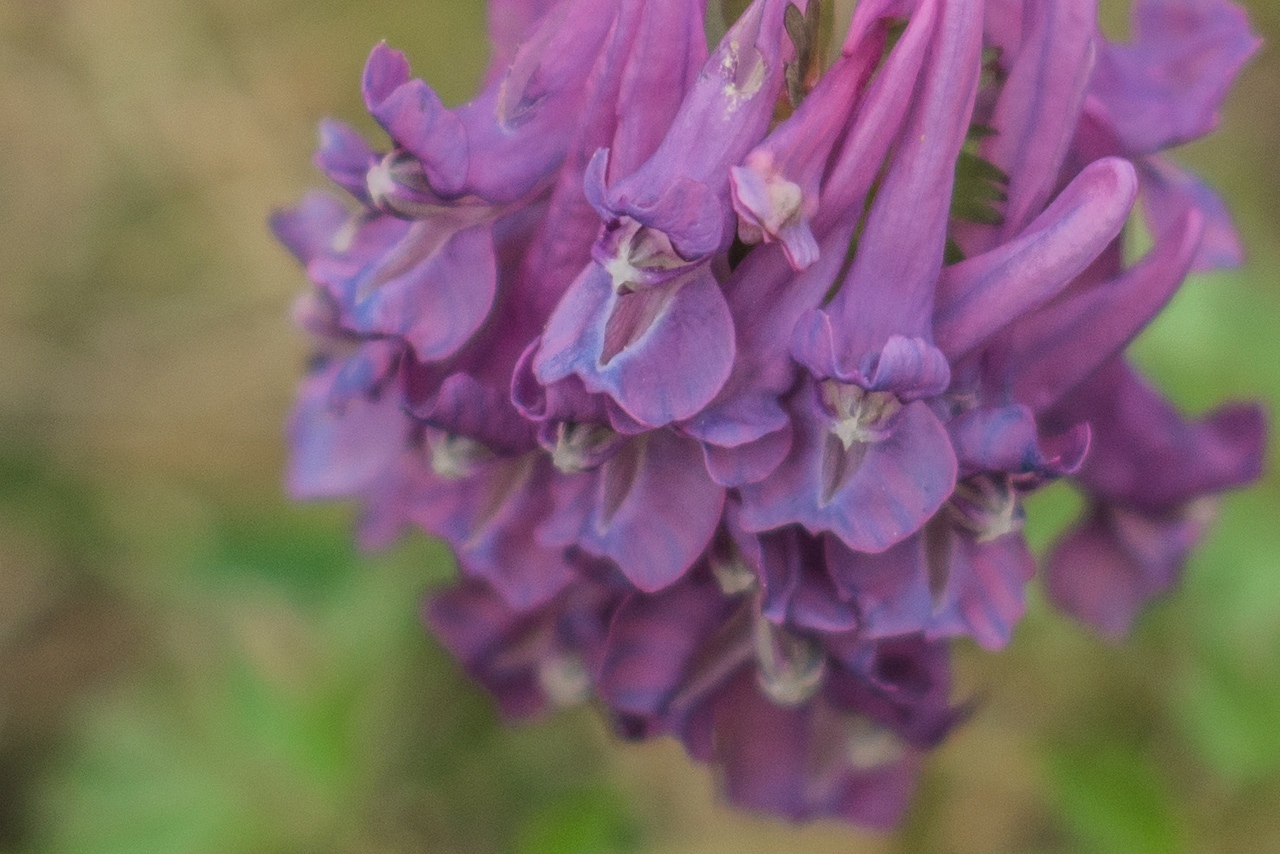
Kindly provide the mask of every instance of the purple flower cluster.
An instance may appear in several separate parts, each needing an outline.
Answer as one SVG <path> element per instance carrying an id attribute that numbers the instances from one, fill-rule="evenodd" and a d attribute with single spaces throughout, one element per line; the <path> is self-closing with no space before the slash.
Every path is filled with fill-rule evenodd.
<path id="1" fill-rule="evenodd" d="M 292 416 L 289 491 L 299 498 L 357 498 L 362 543 L 374 548 L 417 526 L 451 544 L 463 578 L 425 604 L 428 625 L 513 719 L 593 697 L 624 738 L 676 735 L 695 758 L 717 765 L 731 801 L 798 820 L 827 815 L 870 826 L 891 826 L 906 804 L 919 760 L 965 712 L 951 697 L 948 642 L 959 636 L 999 649 L 1022 614 L 1035 562 L 1021 534 L 1023 495 L 1066 476 L 1087 496 L 1088 514 L 1049 555 L 1045 577 L 1051 601 L 1110 636 L 1122 636 L 1141 607 L 1172 584 L 1216 494 L 1258 476 L 1265 428 L 1256 406 L 1232 405 L 1188 422 L 1125 361 L 1124 350 L 1191 272 L 1236 263 L 1241 251 L 1221 200 L 1162 152 L 1211 131 L 1231 80 L 1258 45 L 1241 10 L 1225 0 L 1137 0 L 1133 41 L 1115 45 L 1098 32 L 1095 0 L 860 0 L 845 39 L 824 58 L 816 0 L 755 0 L 709 51 L 702 0 L 492 0 L 494 60 L 480 95 L 452 110 L 385 44 L 373 49 L 362 80 L 366 107 L 391 140 L 382 152 L 336 121 L 322 124 L 317 164 L 350 198 L 314 193 L 272 223 L 317 286 L 298 304 L 297 321 L 316 339 L 316 356 Z M 1125 225 L 1139 199 L 1153 245 L 1127 264 Z"/>

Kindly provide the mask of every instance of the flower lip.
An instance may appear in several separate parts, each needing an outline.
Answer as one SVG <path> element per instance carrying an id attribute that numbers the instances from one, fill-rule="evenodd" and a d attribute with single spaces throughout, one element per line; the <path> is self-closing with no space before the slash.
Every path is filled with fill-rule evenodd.
<path id="1" fill-rule="evenodd" d="M 898 761 L 905 755 L 907 746 L 903 739 L 888 727 L 863 714 L 855 714 L 845 718 L 845 757 L 853 768 L 861 770 L 870 770 L 883 767 Z"/>
<path id="2" fill-rule="evenodd" d="M 987 543 L 1022 530 L 1025 516 L 1017 490 L 1013 486 L 1008 476 L 985 473 L 958 482 L 952 496 L 944 506 L 947 515 L 957 526 L 972 533 L 978 543 Z"/>
<path id="3" fill-rule="evenodd" d="M 567 708 L 583 704 L 591 695 L 591 675 L 580 655 L 569 653 L 548 656 L 537 664 L 536 673 L 538 685 L 555 706 L 559 708 Z"/>
<path id="4" fill-rule="evenodd" d="M 555 444 L 551 453 L 553 465 L 564 474 L 576 474 L 596 469 L 616 453 L 626 437 L 605 426 L 589 423 L 562 422 L 556 425 Z"/>
<path id="5" fill-rule="evenodd" d="M 429 435 L 430 463 L 432 471 L 437 475 L 447 480 L 460 480 L 474 473 L 478 465 L 494 458 L 493 453 L 481 443 L 468 437 L 444 433 L 437 435 Z"/>
<path id="6" fill-rule="evenodd" d="M 741 551 L 728 536 L 723 536 L 714 541 L 708 556 L 708 561 L 714 577 L 722 593 L 731 597 L 752 593 L 759 589 L 759 580 L 755 571 L 747 562 Z"/>
<path id="7" fill-rule="evenodd" d="M 660 230 L 645 225 L 628 216 L 623 216 L 605 227 L 603 234 L 592 250 L 593 259 L 609 273 L 615 292 L 621 294 L 662 285 L 681 277 L 701 261 L 689 261 L 682 257 L 673 245 L 669 236 Z"/>
<path id="8" fill-rule="evenodd" d="M 840 383 L 832 380 L 826 380 L 821 383 L 821 398 L 823 410 L 831 417 L 830 432 L 838 438 L 847 452 L 855 445 L 880 442 L 890 434 L 904 405 L 894 392 L 880 391 L 868 391 L 856 385 Z"/>
<path id="9" fill-rule="evenodd" d="M 760 616 L 755 617 L 753 636 L 757 663 L 757 682 L 770 700 L 782 707 L 794 707 L 802 705 L 815 695 L 821 686 L 826 672 L 826 655 L 818 643 L 810 638 L 798 635 L 777 626 Z"/>

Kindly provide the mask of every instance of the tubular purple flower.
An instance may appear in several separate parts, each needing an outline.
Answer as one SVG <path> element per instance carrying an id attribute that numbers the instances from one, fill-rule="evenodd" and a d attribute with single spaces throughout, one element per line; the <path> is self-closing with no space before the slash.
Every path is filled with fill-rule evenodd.
<path id="1" fill-rule="evenodd" d="M 754 0 L 708 59 L 658 150 L 641 168 L 611 184 L 607 184 L 608 151 L 597 152 L 587 176 L 586 190 L 606 224 L 606 236 L 596 247 L 596 260 L 608 270 L 617 289 L 643 288 L 672 279 L 672 270 L 682 269 L 727 246 L 732 238 L 728 167 L 738 162 L 766 132 L 782 83 L 785 60 L 783 18 L 785 0 Z"/>
<path id="2" fill-rule="evenodd" d="M 1081 281 L 1082 285 L 1033 316 L 1028 317 L 1012 331 L 1006 361 L 1012 398 L 1038 411 L 1045 410 L 1114 355 L 1122 351 L 1168 301 L 1187 275 L 1203 234 L 1203 220 L 1196 211 L 1189 211 L 1178 229 L 1159 238 L 1155 246 L 1137 265 L 1100 282 Z M 1118 259 L 1114 258 L 1108 259 L 1118 266 Z"/>
<path id="3" fill-rule="evenodd" d="M 637 588 L 650 592 L 662 589 L 682 577 L 708 546 L 718 525 L 726 491 L 707 476 L 697 444 L 667 431 L 653 431 L 621 443 L 609 459 L 596 470 L 559 479 L 555 492 L 556 514 L 540 536 L 548 543 L 578 546 L 595 556 L 612 559 Z"/>
<path id="4" fill-rule="evenodd" d="M 444 443 L 459 440 L 441 436 L 433 448 L 433 467 L 440 477 L 424 483 L 407 510 L 411 519 L 427 531 L 451 544 L 459 563 L 469 576 L 485 581 L 514 608 L 524 610 L 544 604 L 570 584 L 575 570 L 560 547 L 540 544 L 536 533 L 552 514 L 545 496 L 556 476 L 549 460 L 537 452 L 509 458 L 460 460 L 464 465 L 457 465 L 459 449 L 448 448 Z"/>
<path id="5" fill-rule="evenodd" d="M 304 379 L 290 421 L 289 432 L 293 449 L 286 477 L 287 490 L 294 499 L 327 499 L 362 494 L 399 461 L 402 448 L 412 424 L 404 415 L 397 395 L 387 393 L 374 400 L 358 397 L 339 409 L 332 406 L 333 387 L 343 364 L 335 361 Z"/>
<path id="6" fill-rule="evenodd" d="M 1044 212 L 1029 224 L 1021 234 L 991 250 L 946 268 L 938 283 L 934 316 L 934 333 L 938 347 L 953 360 L 964 356 L 1012 321 L 1048 303 L 1080 275 L 1120 233 L 1136 198 L 1137 182 L 1133 167 L 1125 161 L 1107 157 L 1086 167 Z"/>
<path id="7" fill-rule="evenodd" d="M 863 633 L 869 637 L 889 637 L 917 631 L 932 639 L 967 635 L 986 648 L 1004 647 L 1025 608 L 1025 588 L 1035 571 L 1035 562 L 1021 534 L 1023 515 L 1020 492 L 1078 470 L 1090 444 L 1090 430 L 1082 424 L 1048 440 L 1042 439 L 1031 410 L 1021 406 L 987 407 L 969 410 L 947 424 L 960 464 L 960 480 L 941 511 L 919 533 L 879 555 L 854 552 L 834 537 L 826 537 L 826 563 L 841 597 L 859 602 Z"/>
<path id="8" fill-rule="evenodd" d="M 947 358 L 931 345 L 933 292 L 942 264 L 954 165 L 967 131 L 977 89 L 981 47 L 981 21 L 969 3 L 948 4 L 941 12 L 921 93 L 871 209 L 849 272 L 829 306 L 802 316 L 792 336 L 792 354 L 815 375 L 793 412 L 798 423 L 790 454 L 770 479 L 744 487 L 743 525 L 756 531 L 798 522 L 814 533 L 832 531 L 857 550 L 880 552 L 914 533 L 941 505 L 954 486 L 955 462 L 944 427 L 922 399 L 942 393 L 951 381 Z"/>
<path id="9" fill-rule="evenodd" d="M 943 504 L 955 484 L 956 463 L 945 429 L 923 401 L 901 406 L 892 395 L 858 394 L 843 387 L 806 380 L 792 403 L 794 435 L 791 453 L 767 479 L 740 487 L 743 500 L 742 525 L 750 531 L 764 531 L 798 522 L 812 533 L 831 531 L 856 550 L 879 552 L 908 537 Z"/>
<path id="10" fill-rule="evenodd" d="M 692 417 L 713 398 L 727 379 L 734 357 L 732 321 L 720 287 L 707 263 L 712 255 L 727 248 L 733 236 L 727 167 L 737 162 L 765 132 L 783 79 L 782 0 L 756 0 L 725 36 L 689 92 L 657 152 L 634 173 L 608 185 L 612 154 L 598 151 L 586 172 L 586 194 L 606 224 L 593 250 L 595 263 L 585 268 L 553 315 L 532 366 L 537 379 L 548 385 L 576 374 L 590 392 L 610 395 L 634 420 L 654 428 Z"/>
<path id="11" fill-rule="evenodd" d="M 854 112 L 842 109 L 858 101 L 885 49 L 888 29 L 886 17 L 898 2 L 890 0 L 858 5 L 844 51 L 792 115 L 745 157 L 744 165 L 729 169 L 734 208 L 739 217 L 738 235 L 745 244 L 779 241 L 793 269 L 802 270 L 817 261 L 819 246 L 809 223 L 819 208 L 820 183 L 832 153 Z"/>
<path id="12" fill-rule="evenodd" d="M 1115 640 L 1125 635 L 1142 606 L 1177 582 L 1183 562 L 1212 517 L 1212 497 L 1256 479 L 1261 472 L 1266 430 L 1265 417 L 1258 405 L 1228 405 L 1196 422 L 1189 422 L 1120 359 L 1114 359 L 1045 416 L 1051 424 L 1088 420 L 1096 438 L 1095 447 L 1077 477 L 1092 502 L 1090 515 L 1058 544 L 1047 566 L 1047 585 L 1053 602 Z"/>
<path id="13" fill-rule="evenodd" d="M 828 307 L 803 319 L 793 339 L 793 354 L 819 377 L 860 384 L 868 383 L 864 363 L 893 338 L 930 342 L 933 292 L 942 264 L 955 161 L 966 136 L 977 90 L 981 49 L 981 26 L 976 2 L 960 1 L 943 6 L 920 95 L 869 213 L 851 269 Z M 921 353 L 916 370 L 892 377 L 910 400 L 938 393 L 947 385 L 945 359 L 940 371 L 933 356 Z"/>
<path id="14" fill-rule="evenodd" d="M 1024 4 L 1022 26 L 1025 31 L 1001 88 L 991 120 L 992 134 L 982 143 L 982 155 L 1009 176 L 1001 226 L 986 230 L 980 245 L 966 244 L 971 254 L 1015 237 L 1042 208 L 1059 185 L 1059 177 L 1079 121 L 1085 95 L 1094 68 L 1096 21 L 1095 0 L 1035 0 Z"/>
<path id="15" fill-rule="evenodd" d="M 703 574 L 656 595 L 633 594 L 617 609 L 610 627 L 599 679 L 606 703 L 616 710 L 619 729 L 644 736 L 667 732 L 678 734 L 691 754 L 721 767 L 729 799 L 742 806 L 779 813 L 795 821 L 830 815 L 878 827 L 893 823 L 905 808 L 920 750 L 934 744 L 954 723 L 945 650 L 912 636 L 879 643 L 857 640 L 849 633 L 832 637 L 827 644 L 769 622 L 751 603 L 753 592 L 726 594 Z"/>
<path id="16" fill-rule="evenodd" d="M 397 146 L 415 157 L 421 166 L 430 187 L 443 198 L 457 195 L 465 183 L 469 157 L 467 132 L 457 115 L 444 107 L 438 96 L 423 81 L 411 78 L 410 66 L 403 53 L 391 49 L 384 42 L 373 49 L 365 68 L 362 89 L 367 110 Z"/>
<path id="17" fill-rule="evenodd" d="M 799 368 L 790 357 L 790 335 L 803 314 L 819 305 L 841 270 L 858 220 L 850 211 L 860 211 L 886 153 L 899 130 L 933 31 L 935 2 L 924 0 L 913 14 L 899 40 L 868 87 L 865 99 L 854 107 L 855 115 L 849 134 L 820 192 L 824 201 L 813 221 L 822 246 L 818 263 L 793 276 L 785 254 L 762 248 L 750 253 L 733 272 L 725 288 L 734 322 L 736 354 L 730 376 L 710 404 L 680 427 L 703 442 L 713 475 L 730 487 L 759 481 L 785 457 L 791 443 L 790 418 L 780 400 L 795 384 Z M 865 37 L 879 44 L 875 27 Z"/>
<path id="18" fill-rule="evenodd" d="M 467 581 L 429 597 L 423 607 L 423 621 L 477 681 L 495 697 L 504 716 L 516 720 L 532 717 L 552 709 L 577 705 L 591 696 L 609 620 L 617 606 L 621 591 L 607 580 L 597 580 L 588 576 L 551 602 L 531 611 L 515 610 L 481 582 Z"/>

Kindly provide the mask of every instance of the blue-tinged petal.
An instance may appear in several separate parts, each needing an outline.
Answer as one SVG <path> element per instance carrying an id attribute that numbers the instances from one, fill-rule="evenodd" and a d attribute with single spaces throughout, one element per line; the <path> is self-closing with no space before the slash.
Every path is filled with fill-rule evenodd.
<path id="1" fill-rule="evenodd" d="M 653 428 L 694 416 L 711 401 L 727 379 L 734 357 L 733 323 L 719 286 L 709 270 L 701 268 L 684 280 L 656 288 L 624 294 L 615 292 L 608 273 L 594 263 L 583 271 L 551 317 L 533 364 L 535 375 L 546 385 L 576 373 L 588 391 L 610 395 L 630 417 Z"/>
<path id="2" fill-rule="evenodd" d="M 329 395 L 329 405 L 338 410 L 356 397 L 367 396 L 371 397 L 381 394 L 399 366 L 404 352 L 403 344 L 394 340 L 375 339 L 362 342 L 346 359 L 342 360 L 338 371 L 333 379 Z"/>
<path id="3" fill-rule="evenodd" d="M 605 177 L 611 169 L 611 152 L 602 148 L 592 157 L 584 181 L 587 195 L 606 222 L 623 216 L 665 235 L 680 258 L 691 261 L 704 258 L 721 248 L 726 239 L 724 226 L 725 207 L 713 185 L 689 176 L 678 174 L 661 183 L 627 183 L 611 188 L 605 188 Z M 593 253 L 604 265 L 617 255 L 617 247 L 604 240 Z"/>
<path id="4" fill-rule="evenodd" d="M 856 441 L 847 447 L 814 413 L 819 406 L 816 389 L 811 384 L 804 389 L 797 405 L 809 409 L 794 420 L 796 430 L 791 453 L 771 476 L 759 483 L 742 486 L 742 526 L 751 531 L 764 531 L 790 524 L 800 524 L 813 533 L 832 532 L 854 550 L 881 552 L 913 534 L 940 508 L 955 484 L 957 465 L 945 428 L 924 402 L 912 402 L 898 412 L 886 435 L 876 441 Z"/>
<path id="5" fill-rule="evenodd" d="M 465 436 L 500 454 L 519 454 L 533 449 L 536 444 L 533 425 L 519 415 L 504 392 L 464 372 L 456 372 L 446 377 L 434 394 L 427 399 L 408 407 L 409 414 L 425 424 L 455 436 Z"/>
<path id="6" fill-rule="evenodd" d="M 411 232 L 402 244 L 409 266 L 402 268 L 399 257 L 384 257 L 355 282 L 352 323 L 360 332 L 399 336 L 411 345 L 420 361 L 438 361 L 456 352 L 476 332 L 487 317 L 495 296 L 497 274 L 491 226 L 481 225 L 450 232 L 446 224 L 447 239 L 439 240 L 442 235 Z M 422 240 L 421 255 L 406 244 Z M 414 228 L 427 228 L 431 223 L 415 224 Z"/>
<path id="7" fill-rule="evenodd" d="M 732 167 L 731 174 L 734 207 L 739 217 L 739 237 L 746 244 L 778 242 L 782 247 L 792 268 L 801 270 L 813 264 L 819 256 L 819 247 L 808 221 L 816 209 L 816 186 L 807 197 L 802 187 L 786 178 L 773 162 L 761 156 L 748 159 L 745 167 Z"/>
<path id="8" fill-rule="evenodd" d="M 365 205 L 373 204 L 367 186 L 367 172 L 378 162 L 379 158 L 359 133 L 346 124 L 330 119 L 324 119 L 319 126 L 319 145 L 314 159 L 315 165 L 333 181 Z"/>
<path id="9" fill-rule="evenodd" d="M 635 593 L 623 600 L 611 622 L 603 661 L 598 680 L 601 697 L 612 709 L 641 716 L 657 716 L 665 713 L 667 705 L 684 686 L 696 659 L 736 604 L 722 594 L 712 579 L 708 576 L 686 580 L 655 594 Z"/>
<path id="10" fill-rule="evenodd" d="M 464 662 L 474 661 L 485 655 L 507 633 L 522 621 L 522 615 L 518 614 L 486 585 L 473 581 L 463 583 L 432 595 L 425 604 L 424 616 L 432 630 L 453 655 Z"/>
<path id="11" fill-rule="evenodd" d="M 367 282 L 376 282 L 380 270 L 389 266 L 407 269 L 426 252 L 433 251 L 443 239 L 457 229 L 451 225 L 446 229 L 437 224 L 420 223 L 414 224 L 391 216 L 378 215 L 358 219 L 350 218 L 348 224 L 334 233 L 328 245 L 314 247 L 318 250 L 307 262 L 307 274 L 340 310 L 341 324 L 350 331 L 360 331 L 353 325 L 352 310 L 359 298 L 368 294 Z M 422 240 L 424 230 L 428 231 L 429 240 Z"/>
<path id="12" fill-rule="evenodd" d="M 274 235 L 303 265 L 309 265 L 314 259 L 334 253 L 334 240 L 351 219 L 347 210 L 333 195 L 317 191 L 307 193 L 297 205 L 274 212 L 270 219 L 270 226 Z"/>
<path id="13" fill-rule="evenodd" d="M 1057 477 L 1077 471 L 1085 459 L 1091 443 L 1091 431 L 1088 424 L 1078 422 L 1060 435 L 1042 439 L 1034 414 L 1028 407 L 1013 404 L 1001 407 L 985 406 L 963 413 L 950 421 L 947 425 L 962 473 L 999 472 L 1014 475 L 1034 475 L 1044 478 Z"/>
<path id="14" fill-rule="evenodd" d="M 768 387 L 744 389 L 740 385 L 730 396 L 728 385 L 706 409 L 679 425 L 683 432 L 709 445 L 728 450 L 754 444 L 789 429 L 790 418 L 778 399 L 794 382 L 794 367 L 788 366 L 791 377 L 787 385 L 776 391 L 771 391 Z"/>
<path id="15" fill-rule="evenodd" d="M 920 633 L 871 641 L 854 634 L 832 636 L 827 639 L 827 648 L 848 670 L 834 668 L 824 695 L 835 707 L 855 710 L 889 728 L 910 744 L 922 748 L 935 747 L 964 712 L 950 706 L 951 680 L 948 649 L 946 641 L 930 640 Z"/>
<path id="16" fill-rule="evenodd" d="M 708 473 L 715 482 L 728 488 L 759 482 L 769 475 L 788 455 L 792 442 L 792 429 L 788 421 L 782 429 L 743 444 L 734 446 L 712 444 L 704 441 L 702 447 Z"/>
<path id="17" fill-rule="evenodd" d="M 969 636 L 986 649 L 1001 649 L 1009 642 L 1014 627 L 1026 611 L 1026 589 L 1036 570 L 1035 560 L 1023 537 L 1017 533 L 1010 533 L 990 541 L 983 541 L 944 522 L 947 529 L 937 536 L 943 541 L 934 545 L 932 577 L 942 582 L 935 593 L 936 609 L 927 633 L 931 637 Z"/>
<path id="18" fill-rule="evenodd" d="M 289 424 L 290 456 L 286 476 L 286 487 L 294 499 L 324 499 L 357 497 L 398 461 L 407 440 L 409 421 L 402 411 L 399 395 L 387 393 L 376 399 L 357 397 L 338 410 L 331 405 L 332 385 L 341 368 L 340 362 L 306 378 L 301 384 Z"/>
<path id="19" fill-rule="evenodd" d="M 603 423 L 608 420 L 607 413 L 599 397 L 588 392 L 576 376 L 568 376 L 543 386 L 533 371 L 533 362 L 541 343 L 541 339 L 534 339 L 520 356 L 513 371 L 511 393 L 513 403 L 523 417 L 540 424 L 573 423 Z"/>
<path id="20" fill-rule="evenodd" d="M 544 542 L 557 545 L 576 545 L 593 555 L 614 560 L 628 579 L 639 589 L 650 592 L 665 588 L 683 576 L 708 546 L 718 525 L 726 492 L 707 475 L 697 443 L 666 431 L 656 431 L 631 439 L 596 471 L 560 478 L 556 490 L 556 510 L 539 535 Z"/>
<path id="21" fill-rule="evenodd" d="M 455 481 L 440 480 L 431 488 L 423 490 L 410 510 L 413 519 L 429 532 L 446 540 L 453 547 L 464 575 L 484 579 L 515 609 L 527 609 L 547 602 L 572 580 L 574 572 L 561 547 L 540 545 L 534 533 L 550 514 L 552 508 L 546 497 L 555 474 L 545 457 L 537 453 L 479 464 L 474 472 Z"/>
<path id="22" fill-rule="evenodd" d="M 929 628 L 934 607 L 922 535 L 916 535 L 878 554 L 851 551 L 839 538 L 828 536 L 823 538 L 827 566 L 833 580 L 842 597 L 856 604 L 860 617 L 860 635 L 872 639 L 924 632 Z"/>
<path id="23" fill-rule="evenodd" d="M 891 392 L 906 402 L 940 394 L 950 385 L 950 366 L 942 352 L 922 338 L 909 338 L 896 334 L 889 337 L 879 350 L 866 350 L 856 354 L 856 361 L 847 357 L 855 354 L 842 347 L 841 336 L 828 313 L 816 310 L 806 313 L 798 322 L 792 336 L 792 355 L 806 365 L 815 377 L 828 378 L 855 385 L 868 391 Z"/>

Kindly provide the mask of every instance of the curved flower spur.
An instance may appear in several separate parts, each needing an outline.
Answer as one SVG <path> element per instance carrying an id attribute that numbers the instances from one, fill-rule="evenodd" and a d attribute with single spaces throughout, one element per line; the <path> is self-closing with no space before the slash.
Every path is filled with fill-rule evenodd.
<path id="1" fill-rule="evenodd" d="M 1241 10 L 1224 0 L 1137 0 L 1134 42 L 1113 45 L 1098 32 L 1094 0 L 862 0 L 829 56 L 817 36 L 825 19 L 817 1 L 755 0 L 711 47 L 698 0 L 495 0 L 490 9 L 494 59 L 478 98 L 448 110 L 396 50 L 376 46 L 364 74 L 364 100 L 390 140 L 379 152 L 343 124 L 324 122 L 317 162 L 348 199 L 314 193 L 272 223 L 315 284 L 296 310 L 317 351 L 291 420 L 290 491 L 299 498 L 356 498 L 362 543 L 377 547 L 418 526 L 452 545 L 462 578 L 426 601 L 425 622 L 512 719 L 592 699 L 625 739 L 675 735 L 695 759 L 715 764 L 734 803 L 799 820 L 828 816 L 888 828 L 906 808 L 919 762 L 968 711 L 950 695 L 949 639 L 1003 647 L 1021 616 L 1036 562 L 1021 535 L 1024 495 L 1065 476 L 1088 496 L 1088 512 L 1054 549 L 1045 568 L 1051 601 L 1112 637 L 1121 637 L 1146 603 L 1173 584 L 1216 495 L 1258 476 L 1266 431 L 1258 407 L 1239 403 L 1189 423 L 1125 361 L 1124 351 L 1193 270 L 1238 262 L 1240 246 L 1221 200 L 1162 151 L 1211 131 L 1232 78 L 1257 46 Z M 1139 199 L 1154 241 L 1146 255 L 1125 266 L 1126 223 Z"/>

